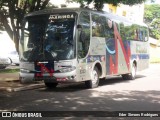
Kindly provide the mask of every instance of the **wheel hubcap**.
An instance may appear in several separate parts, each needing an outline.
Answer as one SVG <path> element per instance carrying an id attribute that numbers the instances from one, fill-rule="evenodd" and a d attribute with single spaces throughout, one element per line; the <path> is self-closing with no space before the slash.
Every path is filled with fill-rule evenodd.
<path id="1" fill-rule="evenodd" d="M 98 79 L 98 75 L 96 71 L 94 70 L 92 73 L 92 83 L 95 84 L 96 84 Z"/>
<path id="2" fill-rule="evenodd" d="M 135 77 L 136 73 L 136 69 L 134 65 L 132 68 L 132 76 Z"/>

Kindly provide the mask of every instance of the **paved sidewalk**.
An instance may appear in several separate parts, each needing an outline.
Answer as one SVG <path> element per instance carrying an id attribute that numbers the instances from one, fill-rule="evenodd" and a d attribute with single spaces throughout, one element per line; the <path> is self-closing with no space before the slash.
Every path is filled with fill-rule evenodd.
<path id="1" fill-rule="evenodd" d="M 19 80 L 19 74 L 18 72 L 16 73 L 0 73 L 0 92 L 2 91 L 6 91 L 10 92 L 19 91 L 31 89 L 35 89 L 37 88 L 44 87 L 44 83 L 42 82 L 38 82 L 25 84 L 21 84 Z"/>
<path id="2" fill-rule="evenodd" d="M 16 73 L 0 73 L 0 82 L 5 82 L 12 81 L 16 82 L 14 81 L 19 81 L 19 73 L 18 72 Z"/>

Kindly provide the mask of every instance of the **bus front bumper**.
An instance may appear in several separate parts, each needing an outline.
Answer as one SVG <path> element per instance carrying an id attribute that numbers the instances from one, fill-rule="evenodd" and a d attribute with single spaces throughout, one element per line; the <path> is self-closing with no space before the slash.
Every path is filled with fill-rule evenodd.
<path id="1" fill-rule="evenodd" d="M 47 73 L 43 73 L 43 74 L 39 76 L 35 76 L 35 73 L 30 73 L 20 72 L 20 81 L 23 83 L 27 83 L 36 81 L 40 81 L 44 80 L 46 82 L 59 82 L 57 83 L 64 82 L 78 82 L 76 78 L 76 70 L 73 71 L 64 73 L 53 73 L 52 75 Z"/>

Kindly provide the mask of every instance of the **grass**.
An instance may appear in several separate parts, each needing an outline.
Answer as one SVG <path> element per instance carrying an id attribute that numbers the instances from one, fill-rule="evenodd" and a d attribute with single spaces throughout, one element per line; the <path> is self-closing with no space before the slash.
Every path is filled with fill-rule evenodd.
<path id="1" fill-rule="evenodd" d="M 19 72 L 20 71 L 18 67 L 17 69 L 0 69 L 0 73 L 12 73 Z"/>

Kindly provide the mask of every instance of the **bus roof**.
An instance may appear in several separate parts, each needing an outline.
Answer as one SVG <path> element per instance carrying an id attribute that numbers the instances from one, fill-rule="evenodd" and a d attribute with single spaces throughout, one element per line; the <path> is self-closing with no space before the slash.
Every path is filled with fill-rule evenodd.
<path id="1" fill-rule="evenodd" d="M 86 8 L 50 8 L 42 10 L 41 10 L 30 13 L 25 16 L 25 17 L 34 16 L 46 14 L 62 13 L 75 12 L 80 13 L 78 12 L 84 11 L 88 11 L 92 13 L 102 14 L 100 15 L 105 16 L 110 19 L 116 22 L 124 22 L 126 24 L 135 24 L 147 27 L 147 26 L 146 24 L 142 22 L 140 23 L 132 21 L 129 20 L 122 16 L 114 15 L 114 14 L 102 11 L 97 11 Z"/>
<path id="2" fill-rule="evenodd" d="M 31 16 L 33 16 L 45 14 L 59 13 L 75 12 L 79 12 L 83 10 L 88 10 L 90 9 L 76 8 L 49 8 L 47 9 L 41 10 L 30 13 L 26 15 L 26 17 Z"/>

